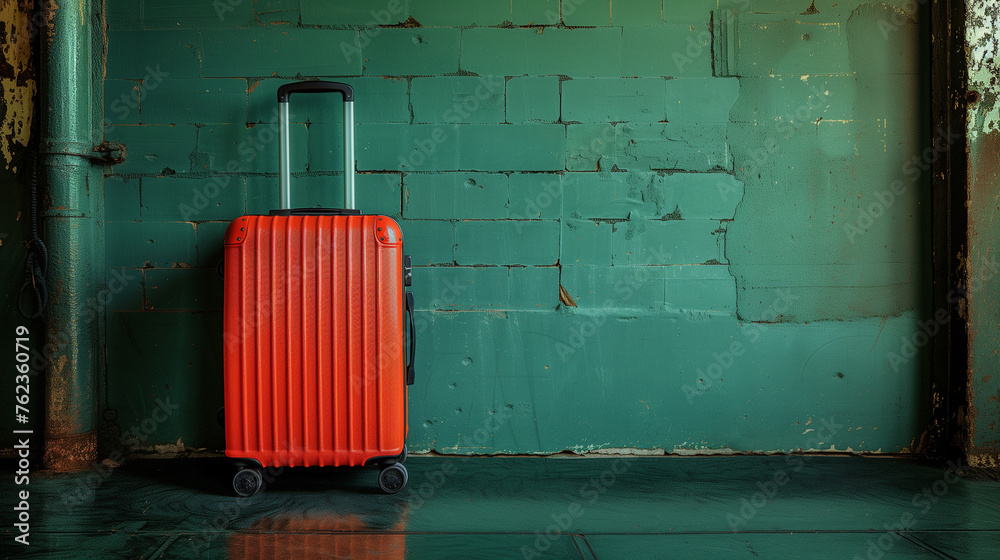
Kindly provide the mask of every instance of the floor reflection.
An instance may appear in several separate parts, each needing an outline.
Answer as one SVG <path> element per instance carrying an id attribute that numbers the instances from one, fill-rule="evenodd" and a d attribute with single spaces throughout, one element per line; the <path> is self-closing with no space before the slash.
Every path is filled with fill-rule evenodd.
<path id="1" fill-rule="evenodd" d="M 286 558 L 404 558 L 406 551 L 406 535 L 402 533 L 406 527 L 406 508 L 402 512 L 381 514 L 377 516 L 353 514 L 342 515 L 326 513 L 320 514 L 283 515 L 279 517 L 264 517 L 254 522 L 246 529 L 229 534 L 227 544 L 227 555 L 228 559 L 255 560 Z"/>

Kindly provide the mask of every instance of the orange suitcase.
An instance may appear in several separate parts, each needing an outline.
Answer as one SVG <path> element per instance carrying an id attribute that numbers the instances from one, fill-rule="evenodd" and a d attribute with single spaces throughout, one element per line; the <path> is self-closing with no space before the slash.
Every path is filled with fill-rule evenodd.
<path id="1" fill-rule="evenodd" d="M 353 89 L 345 84 L 315 81 L 287 84 L 279 88 L 280 128 L 281 210 L 236 218 L 226 231 L 224 261 L 224 419 L 227 457 L 238 459 L 232 487 L 239 496 L 251 496 L 261 488 L 263 467 L 328 466 L 380 466 L 379 485 L 385 492 L 397 492 L 406 484 L 407 386 L 413 382 L 413 350 L 412 293 L 404 289 L 410 284 L 409 258 L 404 256 L 401 230 L 389 216 L 363 215 L 354 209 Z M 290 209 L 288 101 L 292 93 L 335 92 L 343 94 L 345 110 L 345 209 Z M 403 327 L 409 322 L 409 341 Z"/>

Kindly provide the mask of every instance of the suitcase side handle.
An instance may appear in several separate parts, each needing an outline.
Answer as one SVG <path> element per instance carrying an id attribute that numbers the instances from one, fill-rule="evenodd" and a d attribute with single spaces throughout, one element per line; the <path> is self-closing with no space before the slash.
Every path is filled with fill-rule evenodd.
<path id="1" fill-rule="evenodd" d="M 405 301 L 409 322 L 409 350 L 408 361 L 406 367 L 406 385 L 413 385 L 414 381 L 414 368 L 415 346 L 415 333 L 414 318 L 413 314 L 414 310 L 414 297 L 412 291 L 405 291 Z"/>
<path id="2" fill-rule="evenodd" d="M 354 91 L 350 85 L 338 82 L 316 81 L 307 81 L 287 84 L 279 87 L 277 96 L 279 108 L 279 145 L 280 193 L 281 209 L 287 209 L 291 207 L 290 134 L 289 111 L 289 101 L 292 93 L 341 93 L 344 101 L 344 161 L 345 201 L 344 208 L 353 209 L 355 204 L 354 187 L 355 182 L 354 113 L 353 107 Z"/>

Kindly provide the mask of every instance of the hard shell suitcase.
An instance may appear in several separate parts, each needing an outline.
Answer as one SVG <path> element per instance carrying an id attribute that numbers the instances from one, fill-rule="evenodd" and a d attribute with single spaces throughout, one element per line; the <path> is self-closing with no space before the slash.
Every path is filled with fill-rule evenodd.
<path id="1" fill-rule="evenodd" d="M 409 283 L 409 258 L 404 258 L 401 229 L 391 218 L 354 211 L 353 89 L 346 84 L 313 81 L 289 84 L 279 87 L 281 208 L 266 215 L 248 215 L 235 219 L 226 231 L 224 261 L 224 420 L 227 457 L 239 459 L 232 487 L 238 495 L 249 496 L 261 489 L 263 467 L 379 465 L 379 486 L 386 492 L 396 492 L 406 484 L 407 386 L 413 382 L 413 349 L 412 293 L 404 290 Z M 290 160 L 288 103 L 293 93 L 338 92 L 344 98 L 345 209 L 290 208 Z M 409 340 L 403 326 L 409 322 Z"/>

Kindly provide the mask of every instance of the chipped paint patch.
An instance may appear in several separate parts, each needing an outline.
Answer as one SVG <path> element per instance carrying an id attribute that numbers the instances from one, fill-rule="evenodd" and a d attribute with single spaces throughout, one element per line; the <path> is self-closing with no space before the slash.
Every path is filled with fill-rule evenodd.
<path id="1" fill-rule="evenodd" d="M 32 60 L 31 31 L 31 6 L 14 0 L 0 0 L 0 24 L 4 27 L 5 40 L 0 46 L 2 57 L 0 61 L 0 82 L 5 110 L 0 130 L 0 151 L 3 155 L 5 168 L 10 169 L 16 152 L 28 145 L 32 126 L 33 112 L 32 102 L 37 87 Z"/>
<path id="2" fill-rule="evenodd" d="M 971 142 L 976 141 L 982 135 L 997 130 L 1000 125 L 1000 106 L 997 102 L 1000 94 L 1000 85 L 997 78 L 1000 73 L 1000 37 L 997 33 L 997 29 L 1000 24 L 1000 3 L 995 0 L 970 0 L 967 6 L 967 26 L 966 30 L 969 91 L 977 93 L 978 101 L 970 106 L 968 135 Z"/>
<path id="3" fill-rule="evenodd" d="M 162 454 L 179 453 L 184 452 L 187 448 L 183 442 L 182 437 L 179 437 L 176 442 L 172 444 L 154 445 L 153 448 L 158 454 Z"/>
<path id="4" fill-rule="evenodd" d="M 587 453 L 590 455 L 623 455 L 646 456 L 656 456 L 665 455 L 666 453 L 664 449 L 656 448 L 650 449 L 628 448 L 604 448 L 602 449 L 596 449 Z"/>
<path id="5" fill-rule="evenodd" d="M 674 447 L 670 454 L 684 456 L 707 455 L 732 455 L 742 453 L 730 448 L 706 448 Z"/>

